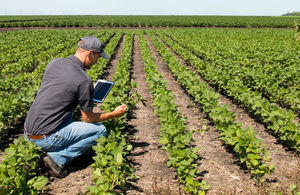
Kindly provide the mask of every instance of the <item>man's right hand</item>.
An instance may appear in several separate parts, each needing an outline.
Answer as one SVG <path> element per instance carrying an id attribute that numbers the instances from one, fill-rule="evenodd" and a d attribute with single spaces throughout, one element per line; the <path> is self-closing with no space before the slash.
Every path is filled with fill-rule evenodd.
<path id="1" fill-rule="evenodd" d="M 116 107 L 114 111 L 113 112 L 114 117 L 119 117 L 123 115 L 124 115 L 128 108 L 126 105 L 122 104 L 121 106 Z"/>

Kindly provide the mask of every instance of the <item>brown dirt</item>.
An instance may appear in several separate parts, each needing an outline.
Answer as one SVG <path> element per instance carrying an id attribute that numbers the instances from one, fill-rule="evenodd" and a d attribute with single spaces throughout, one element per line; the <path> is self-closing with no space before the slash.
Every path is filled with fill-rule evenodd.
<path id="1" fill-rule="evenodd" d="M 229 110 L 237 114 L 236 121 L 242 123 L 242 126 L 245 128 L 252 126 L 257 133 L 257 137 L 263 141 L 263 147 L 268 149 L 270 155 L 269 156 L 273 159 L 269 163 L 275 165 L 275 172 L 267 177 L 268 181 L 264 186 L 259 188 L 258 191 L 267 193 L 271 190 L 286 192 L 290 184 L 296 184 L 298 189 L 300 188 L 300 160 L 298 156 L 292 152 L 285 149 L 282 145 L 278 143 L 278 140 L 269 133 L 264 126 L 251 117 L 248 113 L 237 105 L 233 103 L 233 101 L 226 97 L 220 94 L 219 101 L 220 105 L 229 104 Z M 173 51 L 167 46 L 166 46 L 177 58 L 180 62 L 194 72 L 197 72 L 193 67 L 189 65 Z M 201 81 L 206 83 L 198 73 L 198 77 L 202 80 Z M 215 89 L 209 86 L 210 89 L 215 90 Z"/>
<path id="2" fill-rule="evenodd" d="M 104 72 L 102 78 L 103 79 L 111 81 L 113 80 L 114 74 L 115 73 L 117 64 L 121 57 L 126 37 L 126 35 L 123 35 L 120 42 L 119 47 L 119 48 L 115 54 L 114 57 L 110 63 L 105 67 Z"/>
<path id="3" fill-rule="evenodd" d="M 134 147 L 132 152 L 128 158 L 135 166 L 136 171 L 135 174 L 138 179 L 136 183 L 131 183 L 138 189 L 126 191 L 129 194 L 154 194 L 158 192 L 165 194 L 178 194 L 180 190 L 178 182 L 175 178 L 175 172 L 167 167 L 166 163 L 168 159 L 166 151 L 161 150 L 158 141 L 160 136 L 159 134 L 160 128 L 159 119 L 154 115 L 154 111 L 151 105 L 153 100 L 146 83 L 146 79 L 144 70 L 144 66 L 140 51 L 138 47 L 138 41 L 135 35 L 134 42 L 133 67 L 132 72 L 132 77 L 138 84 L 137 92 L 147 101 L 145 108 L 141 102 L 138 103 L 135 110 L 133 110 L 133 117 L 127 124 L 132 127 L 131 131 L 134 133 L 129 136 L 129 141 Z"/>
<path id="4" fill-rule="evenodd" d="M 205 114 L 200 112 L 200 110 L 189 96 L 185 92 L 173 76 L 171 72 L 148 38 L 147 37 L 151 50 L 154 55 L 159 72 L 168 83 L 168 89 L 172 91 L 175 96 L 175 102 L 181 114 L 186 118 L 187 125 L 187 130 L 191 131 L 196 130 L 193 134 L 193 138 L 195 141 L 195 145 L 200 147 L 199 155 L 201 159 L 199 164 L 199 168 L 204 175 L 203 179 L 206 180 L 211 187 L 207 194 L 216 194 L 220 192 L 224 192 L 233 194 L 238 193 L 249 194 L 253 194 L 257 192 L 257 188 L 254 181 L 251 179 L 249 174 L 244 172 L 235 162 L 233 155 L 227 152 L 222 142 L 219 138 L 219 134 L 215 127 L 210 125 L 208 120 L 203 118 L 205 118 Z M 205 132 L 201 130 L 203 125 L 206 125 L 208 128 Z"/>

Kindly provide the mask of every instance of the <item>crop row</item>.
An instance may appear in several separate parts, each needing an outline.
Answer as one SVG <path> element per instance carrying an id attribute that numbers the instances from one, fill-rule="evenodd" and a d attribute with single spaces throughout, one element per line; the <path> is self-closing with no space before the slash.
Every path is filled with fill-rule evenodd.
<path id="1" fill-rule="evenodd" d="M 217 86 L 217 88 L 222 89 L 228 96 L 233 98 L 242 104 L 248 110 L 265 124 L 267 128 L 273 130 L 276 135 L 290 147 L 300 151 L 300 137 L 299 124 L 294 122 L 293 122 L 296 116 L 291 110 L 287 112 L 275 104 L 269 102 L 266 98 L 262 98 L 258 92 L 253 91 L 247 87 L 239 80 L 232 80 L 231 75 L 228 75 L 227 72 L 221 69 L 217 69 L 208 62 L 199 58 L 192 53 L 181 45 L 171 40 L 166 36 L 160 33 L 160 36 L 170 48 L 194 67 L 201 75 L 205 80 L 209 81 L 210 84 Z"/>
<path id="2" fill-rule="evenodd" d="M 27 86 L 27 85 L 31 85 L 32 81 L 37 79 L 35 73 L 40 70 L 45 68 L 46 62 L 47 62 L 59 54 L 67 48 L 70 48 L 73 41 L 67 38 L 68 33 L 64 33 L 64 35 L 60 36 L 56 39 L 59 41 L 54 43 L 50 41 L 43 44 L 47 45 L 48 49 L 46 50 L 42 50 L 38 53 L 34 55 L 29 55 L 29 56 L 25 61 L 22 57 L 16 62 L 10 65 L 12 66 L 6 66 L 2 71 L 3 75 L 5 75 L 1 81 L 0 86 L 0 93 L 3 97 L 12 93 L 17 93 L 21 89 Z M 34 72 L 27 72 L 22 68 L 27 66 L 31 66 L 34 68 Z M 39 49 L 39 46 L 32 46 L 37 50 Z M 17 53 L 23 53 L 19 52 Z M 38 67 L 35 66 L 38 65 Z"/>
<path id="3" fill-rule="evenodd" d="M 108 132 L 108 137 L 100 137 L 97 141 L 97 145 L 92 147 L 96 153 L 95 157 L 92 158 L 96 161 L 92 164 L 93 172 L 92 176 L 95 186 L 87 186 L 87 191 L 93 194 L 113 194 L 116 187 L 124 187 L 128 178 L 134 178 L 133 170 L 126 161 L 125 158 L 131 149 L 133 147 L 126 142 L 126 134 L 123 132 L 126 125 L 126 118 L 127 114 L 119 118 L 103 122 Z M 134 86 L 130 80 L 130 70 L 132 58 L 133 33 L 128 33 L 125 37 L 124 47 L 122 51 L 122 55 L 117 65 L 113 81 L 114 79 L 115 84 L 105 101 L 100 107 L 103 112 L 111 112 L 116 107 L 123 103 L 128 105 L 129 110 L 136 105 L 134 101 L 129 101 L 130 92 Z"/>
<path id="4" fill-rule="evenodd" d="M 40 52 L 40 50 L 48 49 L 49 44 L 47 44 L 50 40 L 54 41 L 60 38 L 59 36 L 54 39 L 55 35 L 54 33 L 48 33 L 50 32 L 45 33 L 45 31 L 34 30 L 32 31 L 24 31 L 2 32 L 0 35 L 0 67 L 2 71 L 7 65 L 17 62 L 21 59 L 31 58 Z M 33 39 L 35 38 L 40 37 L 37 39 Z"/>
<path id="5" fill-rule="evenodd" d="M 5 155 L 2 156 L 3 160 L 0 165 L 0 194 L 34 194 L 39 194 L 39 191 L 48 183 L 48 179 L 46 177 L 38 175 L 40 165 L 41 161 L 41 157 L 42 151 L 36 147 L 34 143 L 27 141 L 24 137 L 20 137 L 14 140 L 14 143 L 5 149 Z"/>
<path id="6" fill-rule="evenodd" d="M 9 39 L 3 44 L 7 44 L 11 47 L 9 40 L 13 40 L 18 43 L 10 52 L 9 50 L 3 51 L 1 61 L 5 61 L 0 64 L 1 69 L 0 78 L 6 79 L 7 75 L 11 76 L 15 76 L 21 73 L 25 72 L 29 72 L 35 69 L 38 64 L 41 63 L 39 60 L 47 57 L 49 51 L 50 49 L 50 53 L 54 47 L 58 47 L 54 50 L 56 50 L 58 54 L 61 50 L 60 46 L 65 42 L 69 42 L 69 39 L 62 39 L 65 38 L 61 36 L 55 37 L 55 33 L 43 33 L 43 31 L 33 31 L 31 34 L 21 33 L 20 34 L 26 37 L 27 34 L 27 39 L 22 41 L 14 40 L 14 33 L 10 34 L 6 33 L 7 35 L 6 39 Z M 37 36 L 40 39 L 36 39 Z"/>
<path id="7" fill-rule="evenodd" d="M 213 122 L 218 130 L 220 131 L 220 137 L 228 146 L 232 147 L 237 157 L 241 162 L 246 164 L 247 168 L 250 170 L 252 175 L 257 179 L 261 179 L 264 175 L 269 174 L 273 171 L 273 166 L 263 163 L 268 160 L 267 151 L 261 147 L 261 140 L 258 139 L 252 127 L 248 127 L 247 129 L 243 128 L 241 124 L 235 122 L 236 114 L 228 110 L 228 105 L 220 106 L 218 100 L 220 95 L 209 89 L 207 85 L 199 80 L 195 73 L 190 71 L 187 67 L 184 67 L 168 49 L 154 35 L 150 34 L 150 38 L 156 48 L 167 64 L 174 75 L 180 83 L 193 98 L 196 103 L 200 104 L 202 109 Z"/>
<path id="8" fill-rule="evenodd" d="M 0 16 L 0 28 L 3 27 L 81 27 L 85 26 L 90 27 L 97 26 L 106 27 L 149 27 L 153 26 L 158 27 L 174 27 L 178 26 L 185 27 L 252 27 L 294 27 L 294 20 L 299 20 L 299 17 L 282 17 L 260 16 L 127 16 L 124 15 L 120 16 L 22 16 Z"/>
<path id="9" fill-rule="evenodd" d="M 198 158 L 197 153 L 200 148 L 196 147 L 192 148 L 191 144 L 192 140 L 192 133 L 187 131 L 186 130 L 185 120 L 181 116 L 174 101 L 174 96 L 171 91 L 167 89 L 167 84 L 159 73 L 156 66 L 150 49 L 143 34 L 139 34 L 139 45 L 145 67 L 144 68 L 146 75 L 146 79 L 149 88 L 153 96 L 153 105 L 155 109 L 155 113 L 159 116 L 161 126 L 159 142 L 162 144 L 162 148 L 166 150 L 169 153 L 167 165 L 176 169 L 181 183 L 185 184 L 185 191 L 195 194 L 199 193 L 204 194 L 208 187 L 208 186 L 204 180 L 199 181 L 199 171 L 197 163 L 195 162 Z"/>
<path id="10" fill-rule="evenodd" d="M 232 31 L 224 30 L 220 32 L 213 31 L 209 32 L 204 32 L 199 35 L 199 31 L 183 31 L 168 33 L 170 37 L 179 42 L 200 58 L 207 61 L 216 68 L 221 69 L 231 76 L 233 80 L 240 80 L 248 87 L 254 90 L 258 90 L 263 95 L 272 101 L 278 103 L 284 107 L 290 108 L 300 114 L 300 86 L 297 84 L 300 82 L 299 67 L 299 63 L 300 57 L 299 48 L 293 39 L 287 39 L 287 32 L 277 32 L 274 35 L 260 30 L 251 30 L 252 36 L 244 35 L 248 30 L 240 30 Z M 194 36 L 196 32 L 198 36 Z M 275 33 L 275 32 L 271 30 L 269 31 Z M 184 39 L 182 36 L 184 32 Z"/>

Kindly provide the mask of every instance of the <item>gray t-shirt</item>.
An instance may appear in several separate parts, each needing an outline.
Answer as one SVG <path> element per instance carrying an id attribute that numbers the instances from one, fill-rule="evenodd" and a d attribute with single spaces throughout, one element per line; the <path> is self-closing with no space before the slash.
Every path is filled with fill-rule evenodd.
<path id="1" fill-rule="evenodd" d="M 71 56 L 67 58 L 58 58 L 51 61 L 47 66 L 42 82 L 41 86 L 33 103 L 27 114 L 24 126 L 27 132 L 32 135 L 48 134 L 56 131 L 56 130 L 72 112 L 75 107 L 79 104 L 80 105 L 80 109 L 86 112 L 94 110 L 93 109 L 94 104 L 92 98 L 94 89 L 92 80 L 86 73 L 84 70 L 84 66 L 78 58 L 74 56 Z"/>

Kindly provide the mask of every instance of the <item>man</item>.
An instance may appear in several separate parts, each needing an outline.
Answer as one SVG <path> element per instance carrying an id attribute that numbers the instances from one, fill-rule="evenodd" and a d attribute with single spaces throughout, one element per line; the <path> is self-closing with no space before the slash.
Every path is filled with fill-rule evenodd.
<path id="1" fill-rule="evenodd" d="M 47 152 L 47 156 L 43 159 L 45 166 L 49 168 L 49 173 L 55 177 L 64 177 L 68 174 L 65 169 L 65 165 L 91 147 L 100 136 L 106 136 L 106 129 L 102 124 L 97 122 L 122 116 L 128 110 L 126 105 L 118 106 L 113 112 L 107 113 L 93 113 L 93 106 L 94 104 L 92 98 L 94 88 L 91 78 L 86 74 L 85 70 L 90 68 L 97 63 L 99 57 L 108 58 L 108 56 L 103 50 L 103 46 L 97 38 L 92 36 L 87 36 L 80 39 L 78 43 L 78 47 L 75 54 L 67 58 L 60 58 L 52 60 L 47 66 L 44 75 L 41 86 L 34 101 L 29 110 L 24 125 L 25 136 L 28 140 L 33 142 Z M 72 111 L 79 104 L 83 122 L 72 122 Z"/>

